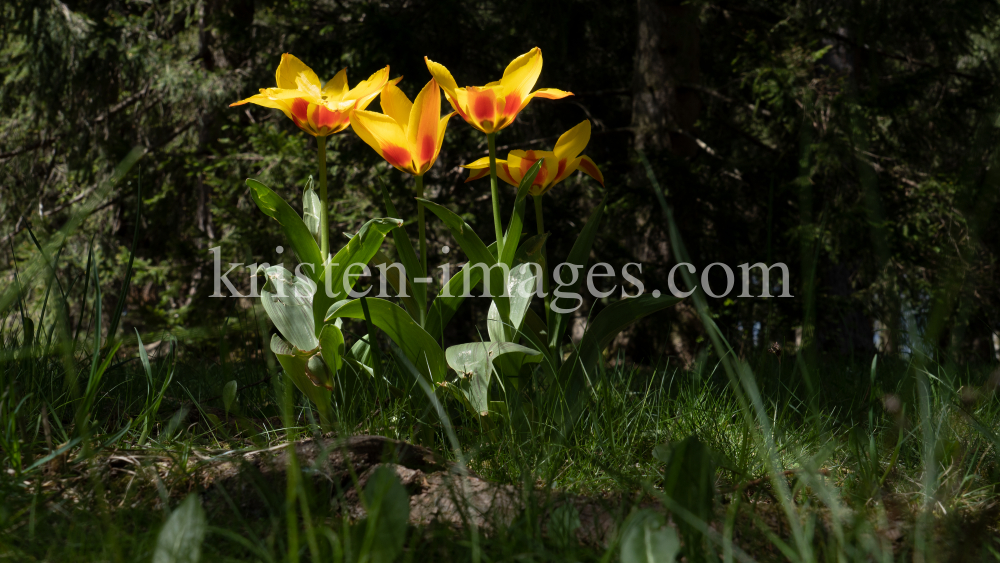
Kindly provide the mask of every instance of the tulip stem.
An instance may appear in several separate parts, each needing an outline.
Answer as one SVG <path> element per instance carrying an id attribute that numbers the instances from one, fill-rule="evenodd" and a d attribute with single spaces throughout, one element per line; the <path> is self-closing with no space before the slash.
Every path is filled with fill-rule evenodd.
<path id="1" fill-rule="evenodd" d="M 425 230 L 425 209 L 423 203 L 418 201 L 417 206 L 419 241 L 419 250 L 422 268 L 421 276 L 427 276 L 427 250 Z M 424 198 L 424 184 L 422 175 L 417 175 L 415 188 L 418 198 Z"/>
<path id="2" fill-rule="evenodd" d="M 489 162 L 491 186 L 493 213 L 496 233 L 497 255 L 499 261 L 503 253 L 503 234 L 500 211 L 496 166 L 496 155 L 495 140 L 496 132 L 487 134 L 489 151 Z"/>
<path id="3" fill-rule="evenodd" d="M 547 318 L 551 309 L 549 287 L 549 275 L 546 248 L 544 243 L 542 249 L 542 256 L 543 262 L 542 275 L 544 299 L 546 316 Z M 545 233 L 542 203 L 542 199 L 543 195 L 533 196 L 535 211 L 537 231 L 540 236 Z"/>
<path id="4" fill-rule="evenodd" d="M 326 136 L 317 136 L 320 192 L 320 240 L 321 260 L 326 263 L 329 253 L 329 230 L 328 207 L 327 176 L 326 151 Z"/>

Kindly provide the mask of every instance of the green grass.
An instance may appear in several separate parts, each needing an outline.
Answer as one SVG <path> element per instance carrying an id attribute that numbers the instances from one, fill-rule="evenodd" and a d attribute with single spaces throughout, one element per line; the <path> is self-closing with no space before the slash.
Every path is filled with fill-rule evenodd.
<path id="1" fill-rule="evenodd" d="M 597 373 L 594 397 L 570 436 L 561 435 L 546 413 L 536 413 L 531 422 L 485 425 L 455 403 L 442 404 L 454 436 L 436 410 L 396 395 L 390 385 L 405 386 L 407 373 L 386 358 L 386 382 L 373 381 L 353 398 L 352 409 L 336 409 L 336 435 L 376 434 L 421 443 L 455 460 L 454 437 L 469 468 L 487 479 L 513 484 L 542 498 L 551 489 L 603 500 L 619 524 L 629 506 L 666 504 L 682 522 L 685 509 L 661 494 L 665 464 L 652 454 L 656 445 L 677 443 L 693 433 L 716 454 L 715 493 L 704 552 L 723 558 L 743 556 L 762 561 L 907 560 L 995 560 L 1000 552 L 997 440 L 1000 400 L 995 394 L 996 366 L 942 367 L 919 359 L 879 358 L 878 363 L 826 361 L 806 377 L 801 360 L 762 354 L 747 361 L 728 358 L 732 367 L 757 382 L 734 387 L 718 357 L 706 352 L 691 369 L 622 365 Z M 170 509 L 200 486 L 181 461 L 204 459 L 226 451 L 257 449 L 316 434 L 318 418 L 301 395 L 286 388 L 273 363 L 252 346 L 222 350 L 223 363 L 190 357 L 182 345 L 176 358 L 153 360 L 148 377 L 131 338 L 105 370 L 89 412 L 81 413 L 91 353 L 78 355 L 73 366 L 80 391 L 74 392 L 63 359 L 23 347 L 16 319 L 7 318 L 0 372 L 2 440 L 0 491 L 0 558 L 22 561 L 150 560 Z M 224 508 L 210 511 L 202 558 L 211 561 L 287 561 L 293 545 L 304 560 L 336 560 L 336 543 L 351 535 L 351 524 L 320 498 L 311 498 L 308 520 L 299 509 L 291 527 L 284 504 L 263 517 Z M 528 513 L 493 531 L 409 528 L 402 560 L 618 561 L 619 545 L 580 545 L 557 538 Z M 237 402 L 227 414 L 222 397 L 226 382 L 237 381 Z M 243 327 L 225 341 L 260 342 L 258 334 Z M 148 409 L 169 373 L 173 375 L 157 412 Z M 85 439 L 49 461 L 44 458 L 81 435 Z M 144 416 L 151 422 L 142 445 Z M 726 549 L 731 537 L 739 549 Z M 80 420 L 91 430 L 80 434 Z"/>

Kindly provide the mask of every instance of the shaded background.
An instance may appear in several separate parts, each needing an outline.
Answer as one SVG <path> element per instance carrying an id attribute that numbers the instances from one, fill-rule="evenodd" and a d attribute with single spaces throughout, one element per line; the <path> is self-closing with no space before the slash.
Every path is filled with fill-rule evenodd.
<path id="1" fill-rule="evenodd" d="M 558 135 L 586 118 L 595 130 L 586 151 L 604 171 L 607 190 L 579 174 L 544 196 L 551 257 L 565 256 L 589 212 L 606 194 L 609 210 L 591 258 L 612 263 L 641 262 L 647 289 L 666 288 L 666 274 L 674 263 L 661 212 L 637 153 L 643 150 L 676 213 L 682 238 L 699 272 L 713 261 L 730 265 L 737 273 L 737 289 L 726 299 L 711 300 L 717 321 L 742 356 L 762 353 L 775 342 L 815 355 L 905 354 L 932 323 L 938 349 L 958 360 L 995 361 L 1000 315 L 1000 228 L 996 219 L 998 158 L 997 51 L 1000 46 L 1000 4 L 990 1 L 920 3 L 587 1 L 463 2 L 266 2 L 262 1 L 70 2 L 0 2 L 0 232 L 2 277 L 13 284 L 16 264 L 37 252 L 28 231 L 43 240 L 71 217 L 135 145 L 146 153 L 68 242 L 59 258 L 60 277 L 78 294 L 91 240 L 101 267 L 106 315 L 125 297 L 125 329 L 155 335 L 168 331 L 211 351 L 226 322 L 250 304 L 248 300 L 212 299 L 211 247 L 221 246 L 223 261 L 276 262 L 280 233 L 249 199 L 243 179 L 257 177 L 298 206 L 298 196 L 315 168 L 315 142 L 274 109 L 227 105 L 272 84 L 281 53 L 294 53 L 326 79 L 345 66 L 352 85 L 388 63 L 411 98 L 429 79 L 422 56 L 444 63 L 463 85 L 495 81 L 511 59 L 537 45 L 546 60 L 538 86 L 571 90 L 574 98 L 536 101 L 497 138 L 501 156 L 514 147 L 550 149 Z M 330 184 L 338 200 L 332 218 L 334 232 L 355 230 L 365 218 L 381 215 L 376 174 L 383 175 L 403 216 L 414 217 L 409 178 L 389 167 L 349 130 L 330 138 Z M 487 180 L 465 185 L 461 165 L 486 154 L 485 138 L 455 118 L 438 163 L 427 178 L 429 196 L 464 215 L 486 240 L 493 231 Z M 702 331 L 692 310 L 683 305 L 642 322 L 619 337 L 612 352 L 639 361 L 690 363 L 702 349 Z M 792 299 L 739 299 L 739 263 L 785 262 L 791 271 Z M 136 224 L 136 188 L 141 177 L 143 204 L 135 275 L 127 296 L 117 294 Z M 486 306 L 467 304 L 446 335 L 452 345 L 475 334 Z M 434 218 L 430 220 L 431 265 L 446 259 L 435 251 L 452 241 Z M 45 296 L 36 288 L 28 302 L 39 309 Z"/>

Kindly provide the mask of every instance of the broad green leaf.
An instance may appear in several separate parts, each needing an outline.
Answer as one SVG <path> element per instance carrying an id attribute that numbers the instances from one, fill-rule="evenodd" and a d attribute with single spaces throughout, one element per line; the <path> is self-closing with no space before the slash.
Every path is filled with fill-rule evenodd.
<path id="1" fill-rule="evenodd" d="M 278 222 L 300 261 L 311 266 L 303 269 L 308 271 L 307 275 L 314 281 L 319 279 L 320 267 L 322 260 L 320 249 L 309 228 L 295 210 L 288 205 L 283 199 L 258 180 L 248 179 L 246 183 L 250 189 L 253 200 L 264 213 Z"/>
<path id="2" fill-rule="evenodd" d="M 514 210 L 506 232 L 504 236 L 504 248 L 503 255 L 499 260 L 509 266 L 513 264 L 514 257 L 519 244 L 521 234 L 523 229 L 526 200 L 530 188 L 544 161 L 540 160 L 533 165 L 523 177 L 518 188 L 515 200 Z"/>
<path id="3" fill-rule="evenodd" d="M 489 290 L 497 304 L 502 318 L 506 319 L 509 313 L 509 301 L 507 297 L 499 294 L 504 286 L 505 277 L 501 262 L 499 266 L 495 254 L 490 252 L 488 248 L 474 231 L 472 227 L 456 214 L 448 209 L 428 200 L 418 198 L 427 208 L 441 219 L 449 229 L 452 235 L 468 257 L 471 267 L 482 264 L 489 268 Z"/>
<path id="4" fill-rule="evenodd" d="M 508 276 L 506 287 L 509 298 L 510 309 L 509 322 L 504 322 L 497 311 L 496 303 L 491 303 L 487 321 L 491 342 L 516 342 L 531 301 L 541 289 L 541 275 L 544 269 L 544 261 L 542 255 L 542 248 L 547 235 L 538 235 L 527 240 L 517 251 L 514 260 L 515 265 Z"/>
<path id="5" fill-rule="evenodd" d="M 426 289 L 423 284 L 411 284 L 409 279 L 400 271 L 398 267 L 392 267 L 393 262 L 380 250 L 376 252 L 372 261 L 373 267 L 385 266 L 386 277 L 389 283 L 393 288 L 398 298 L 412 318 L 420 324 L 420 317 L 422 312 L 414 293 L 416 285 L 420 287 L 426 296 Z"/>
<path id="6" fill-rule="evenodd" d="M 391 563 L 397 560 L 402 552 L 407 530 L 409 515 L 409 495 L 401 483 L 393 467 L 389 465 L 381 465 L 375 469 L 369 478 L 364 491 L 364 496 L 367 514 L 365 536 L 366 541 L 362 544 L 362 553 L 367 551 L 370 563 Z"/>
<path id="7" fill-rule="evenodd" d="M 516 266 L 511 270 L 507 283 L 507 291 L 510 296 L 509 300 L 510 306 L 509 318 L 510 322 L 508 329 L 512 335 L 518 333 L 521 329 L 531 301 L 541 289 L 541 276 L 545 267 L 542 255 L 542 248 L 548 235 L 540 235 L 528 239 L 517 252 L 515 260 Z"/>
<path id="8" fill-rule="evenodd" d="M 370 370 L 373 365 L 372 361 L 373 361 L 370 347 L 367 341 L 359 338 L 352 346 L 349 352 L 348 357 L 367 366 Z"/>
<path id="9" fill-rule="evenodd" d="M 331 369 L 338 370 L 342 369 L 345 350 L 345 340 L 342 332 L 340 328 L 333 323 L 323 325 L 318 339 L 323 357 L 327 364 Z"/>
<path id="10" fill-rule="evenodd" d="M 464 294 L 464 288 L 467 276 L 470 292 L 478 286 L 482 279 L 483 273 L 481 268 L 471 268 L 471 262 L 465 265 L 460 271 L 452 275 L 445 287 L 432 302 L 425 325 L 425 330 L 434 337 L 440 337 L 442 332 L 465 299 Z M 488 250 L 495 259 L 496 251 L 496 242 L 489 245 Z"/>
<path id="11" fill-rule="evenodd" d="M 315 404 L 322 420 L 326 423 L 332 420 L 331 411 L 331 390 L 315 385 L 307 374 L 307 364 L 310 354 L 297 349 L 275 334 L 270 343 L 272 351 L 275 355 L 283 369 L 285 374 L 301 392 Z"/>
<path id="12" fill-rule="evenodd" d="M 202 544 L 207 530 L 206 517 L 197 493 L 191 493 L 185 499 L 170 515 L 163 527 L 159 533 L 152 559 L 153 563 L 196 563 L 200 562 Z"/>
<path id="13" fill-rule="evenodd" d="M 568 293 L 579 293 L 579 289 L 586 274 L 585 270 L 593 244 L 605 207 L 605 200 L 603 199 L 591 215 L 572 248 L 566 260 L 567 264 L 576 265 L 581 267 L 575 283 L 565 286 L 562 290 Z M 557 351 L 565 332 L 569 318 L 566 314 L 562 314 L 550 311 L 550 318 L 546 320 L 549 328 L 549 346 Z M 553 298 L 551 302 L 553 308 L 568 309 L 574 304 L 574 300 L 562 298 Z M 570 274 L 566 272 L 564 276 Z"/>
<path id="14" fill-rule="evenodd" d="M 624 299 L 608 306 L 597 315 L 589 325 L 580 343 L 561 368 L 559 376 L 566 390 L 566 399 L 571 408 L 576 408 L 578 394 L 582 389 L 591 387 L 590 382 L 591 375 L 595 373 L 603 358 L 602 352 L 623 329 L 645 316 L 678 303 L 682 299 L 666 296 L 654 297 L 650 294 Z"/>
<path id="15" fill-rule="evenodd" d="M 510 327 L 505 326 L 505 322 L 501 319 L 495 302 L 491 302 L 487 316 L 487 326 L 489 338 L 491 342 L 509 342 L 513 341 L 507 334 L 514 334 Z"/>
<path id="16" fill-rule="evenodd" d="M 327 268 L 319 274 L 317 283 L 319 290 L 314 298 L 313 311 L 316 326 L 321 326 L 325 314 L 331 305 L 348 297 L 347 291 L 354 288 L 358 276 L 351 276 L 345 285 L 344 275 L 353 264 L 367 265 L 379 249 L 387 233 L 403 223 L 397 218 L 380 218 L 370 220 L 362 226 L 358 233 L 352 237 L 348 243 L 333 256 Z M 352 268 L 351 274 L 361 274 L 361 268 Z"/>
<path id="17" fill-rule="evenodd" d="M 423 270 L 422 262 L 418 258 L 403 225 L 392 229 L 392 237 L 400 261 L 404 266 L 411 281 L 416 277 L 423 277 L 427 275 Z M 380 179 L 380 188 L 387 216 L 392 217 L 400 217 L 390 198 L 385 185 Z M 415 284 L 413 296 L 422 310 L 426 310 L 427 299 L 426 287 L 422 284 Z"/>
<path id="18" fill-rule="evenodd" d="M 625 563 L 674 563 L 680 551 L 680 539 L 676 531 L 665 524 L 664 519 L 661 515 L 649 509 L 641 509 L 632 514 L 626 521 L 624 525 L 620 543 L 620 562 Z"/>
<path id="19" fill-rule="evenodd" d="M 312 235 L 317 244 L 320 244 L 321 238 L 321 225 L 320 214 L 321 200 L 314 190 L 310 187 L 305 190 L 303 194 L 303 221 L 309 231 Z"/>
<path id="20" fill-rule="evenodd" d="M 238 386 L 237 380 L 230 380 L 223 388 L 222 396 L 225 413 L 229 413 L 236 400 L 236 397 Z"/>
<path id="21" fill-rule="evenodd" d="M 316 335 L 313 308 L 313 299 L 316 292 L 316 285 L 311 279 L 295 276 L 281 265 L 269 266 L 265 271 L 267 280 L 260 293 L 262 305 L 277 329 L 293 346 L 304 351 L 313 351 L 319 344 Z"/>
<path id="22" fill-rule="evenodd" d="M 404 352 L 407 357 L 422 374 L 428 377 L 431 382 L 442 382 L 446 374 L 447 366 L 444 353 L 434 339 L 422 328 L 400 307 L 388 301 L 377 298 L 366 298 L 373 324 L 385 332 Z M 345 318 L 364 319 L 360 299 L 333 304 L 327 313 L 324 321 L 329 322 L 337 318 Z"/>
<path id="23" fill-rule="evenodd" d="M 530 362 L 538 362 L 543 358 L 538 351 L 517 344 L 506 342 L 480 342 L 457 345 L 449 347 L 446 352 L 446 358 L 449 366 L 458 373 L 463 383 L 469 382 L 461 387 L 467 394 L 468 399 L 474 412 L 481 414 L 488 413 L 488 390 L 494 367 L 494 361 L 503 356 Z"/>

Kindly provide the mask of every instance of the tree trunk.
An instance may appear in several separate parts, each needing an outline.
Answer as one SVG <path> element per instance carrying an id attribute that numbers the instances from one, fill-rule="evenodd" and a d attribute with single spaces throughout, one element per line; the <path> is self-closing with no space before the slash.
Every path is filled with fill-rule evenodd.
<path id="1" fill-rule="evenodd" d="M 632 124 L 635 134 L 635 148 L 652 153 L 669 149 L 680 156 L 693 156 L 698 147 L 691 133 L 701 107 L 697 91 L 690 87 L 699 81 L 699 38 L 696 9 L 677 0 L 637 0 L 637 13 L 638 27 L 633 88 L 633 115 Z"/>

